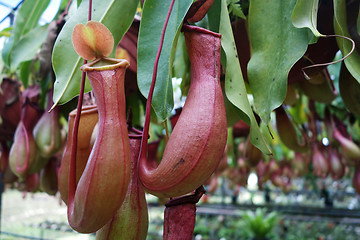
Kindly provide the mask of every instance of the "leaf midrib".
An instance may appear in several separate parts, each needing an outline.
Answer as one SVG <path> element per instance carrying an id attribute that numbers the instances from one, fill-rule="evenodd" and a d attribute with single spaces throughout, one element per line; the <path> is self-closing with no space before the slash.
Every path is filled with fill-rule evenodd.
<path id="1" fill-rule="evenodd" d="M 33 26 L 30 29 L 36 24 L 32 24 L 35 22 L 33 21 L 25 21 L 24 27 L 23 27 L 21 32 L 19 36 L 18 36 L 20 40 L 21 36 L 23 36 L 27 26 Z M 32 9 L 29 17 L 31 20 L 31 18 L 34 14 L 34 12 L 38 12 L 35 10 L 39 9 L 43 9 L 37 6 L 42 3 L 46 3 L 46 1 L 37 1 L 35 5 Z"/>

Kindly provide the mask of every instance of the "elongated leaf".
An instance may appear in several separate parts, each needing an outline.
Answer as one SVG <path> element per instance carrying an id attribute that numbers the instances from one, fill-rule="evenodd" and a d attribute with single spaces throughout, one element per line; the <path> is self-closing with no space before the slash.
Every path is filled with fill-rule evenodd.
<path id="1" fill-rule="evenodd" d="M 8 28 L 4 28 L 4 29 L 0 31 L 0 37 L 6 36 L 4 37 L 10 37 L 12 34 L 12 29 L 14 28 L 10 27 L 6 27 Z"/>
<path id="2" fill-rule="evenodd" d="M 7 39 L 4 44 L 2 49 L 1 50 L 1 56 L 5 66 L 10 67 L 10 61 L 11 51 L 14 44 L 14 37 L 13 35 Z"/>
<path id="3" fill-rule="evenodd" d="M 222 47 L 226 55 L 226 69 L 225 88 L 226 96 L 232 104 L 233 104 L 243 112 L 240 117 L 246 122 L 250 123 L 250 139 L 254 146 L 258 148 L 265 154 L 271 154 L 271 151 L 268 147 L 264 137 L 260 131 L 259 127 L 255 118 L 249 102 L 247 97 L 247 93 L 238 58 L 234 39 L 226 3 L 226 0 L 221 0 L 220 6 L 221 8 L 220 22 L 219 31 L 222 36 Z M 214 5 L 220 2 L 218 1 L 214 1 Z M 213 11 L 220 8 L 212 8 Z"/>
<path id="4" fill-rule="evenodd" d="M 44 25 L 33 29 L 21 38 L 21 39 L 13 48 L 11 55 L 11 63 L 10 65 L 12 70 L 16 70 L 21 62 L 31 60 L 35 56 L 37 52 L 40 48 L 42 44 L 45 40 L 47 35 L 47 31 L 48 25 Z"/>
<path id="5" fill-rule="evenodd" d="M 21 6 L 16 16 L 15 20 L 14 33 L 14 37 L 15 43 L 31 30 L 37 26 L 40 18 L 42 14 L 45 10 L 49 4 L 50 0 L 26 0 Z"/>
<path id="6" fill-rule="evenodd" d="M 137 72 L 138 76 L 138 85 L 142 94 L 147 98 L 151 83 L 155 59 L 158 49 L 162 30 L 171 1 L 172 0 L 157 1 L 159 0 L 146 0 L 144 6 L 140 27 L 138 47 L 138 54 L 137 58 L 138 64 Z M 171 78 L 172 74 L 172 65 L 175 52 L 175 47 L 180 29 L 182 25 L 183 19 L 192 2 L 191 0 L 176 0 L 167 26 L 164 42 L 158 66 L 157 78 L 152 101 L 152 106 L 160 120 L 164 120 L 171 113 L 174 104 Z"/>
<path id="7" fill-rule="evenodd" d="M 245 121 L 248 121 L 247 124 L 250 125 L 249 119 L 247 115 L 246 115 L 237 107 L 231 102 L 229 100 L 227 97 L 225 92 L 223 90 L 223 95 L 225 107 L 226 111 L 227 123 L 228 128 L 232 128 L 235 124 L 239 122 L 240 120 L 245 119 Z"/>
<path id="8" fill-rule="evenodd" d="M 319 0 L 298 0 L 296 3 L 295 7 L 292 14 L 292 22 L 295 27 L 300 28 L 309 28 L 313 33 L 316 37 L 318 37 L 325 36 L 318 32 L 317 27 L 317 16 L 319 4 Z"/>
<path id="9" fill-rule="evenodd" d="M 74 26 L 79 23 L 85 24 L 87 21 L 89 0 L 83 0 L 75 14 L 66 22 L 55 43 L 52 58 L 53 65 L 56 76 L 56 80 L 54 86 L 54 94 L 53 96 L 54 106 L 58 104 L 64 104 L 79 94 L 81 75 L 80 68 L 84 61 L 77 55 L 72 46 L 71 37 Z M 99 21 L 109 28 L 114 37 L 114 43 L 113 57 L 117 45 L 131 24 L 135 14 L 138 3 L 136 0 L 93 0 L 92 20 Z M 85 91 L 90 91 L 91 87 L 87 80 Z"/>
<path id="10" fill-rule="evenodd" d="M 249 10 L 249 30 L 252 49 L 252 55 L 248 65 L 248 76 L 254 99 L 255 106 L 258 113 L 265 124 L 269 124 L 271 111 L 281 105 L 286 96 L 287 86 L 287 79 L 289 71 L 298 59 L 302 57 L 307 48 L 308 42 L 308 38 L 307 29 L 303 29 L 295 28 L 291 21 L 291 15 L 297 0 L 279 1 L 273 1 L 251 0 Z"/>
<path id="11" fill-rule="evenodd" d="M 190 80 L 191 76 L 190 72 L 191 66 L 187 51 L 184 35 L 180 34 L 178 40 L 173 66 L 173 77 L 180 78 L 182 79 L 180 87 L 181 87 L 181 91 L 182 95 L 187 95 L 188 90 L 190 85 Z"/>
<path id="12" fill-rule="evenodd" d="M 26 62 L 22 62 L 19 66 L 20 74 L 19 72 L 19 77 L 25 89 L 26 88 L 27 88 L 29 84 L 29 78 L 31 70 L 31 67 L 32 61 L 24 61 Z"/>
<path id="13" fill-rule="evenodd" d="M 339 88 L 341 96 L 346 107 L 347 108 L 353 113 L 359 116 L 360 116 L 360 85 L 352 76 L 347 69 L 344 64 L 342 64 L 339 82 Z"/>
<path id="14" fill-rule="evenodd" d="M 346 0 L 334 0 L 334 19 L 335 17 L 334 26 L 335 34 L 350 37 L 348 29 L 346 14 Z M 352 76 L 360 83 L 360 56 L 358 51 L 354 51 L 351 55 L 344 60 L 346 67 Z M 337 39 L 338 44 L 343 56 L 347 55 L 351 51 L 352 47 L 352 43 L 348 40 L 340 38 Z"/>
<path id="15" fill-rule="evenodd" d="M 19 40 L 32 29 L 38 26 L 39 20 L 43 12 L 47 7 L 50 1 L 51 0 L 26 0 L 21 6 L 18 11 L 16 15 L 15 22 L 13 29 L 13 34 L 8 40 L 5 44 L 2 53 L 2 57 L 4 62 L 7 67 L 10 67 L 11 61 L 11 53 L 14 46 L 16 46 Z"/>

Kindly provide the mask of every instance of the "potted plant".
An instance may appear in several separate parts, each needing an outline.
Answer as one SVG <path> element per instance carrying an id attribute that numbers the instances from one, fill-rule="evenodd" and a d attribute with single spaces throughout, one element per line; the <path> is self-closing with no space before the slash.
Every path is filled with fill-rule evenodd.
<path id="1" fill-rule="evenodd" d="M 258 208 L 255 212 L 247 211 L 243 216 L 244 227 L 245 225 L 251 233 L 252 237 L 253 240 L 270 240 L 271 238 L 271 234 L 273 233 L 274 227 L 278 222 L 279 218 L 277 212 L 272 212 L 268 214 L 266 213 L 266 209 L 262 209 Z"/>

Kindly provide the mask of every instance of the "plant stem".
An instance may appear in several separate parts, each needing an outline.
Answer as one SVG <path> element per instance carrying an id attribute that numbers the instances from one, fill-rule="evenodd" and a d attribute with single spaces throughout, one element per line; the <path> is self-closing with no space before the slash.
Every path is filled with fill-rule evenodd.
<path id="1" fill-rule="evenodd" d="M 89 0 L 88 16 L 88 21 L 91 21 L 92 13 L 92 0 Z"/>
<path id="2" fill-rule="evenodd" d="M 78 132 L 80 119 L 83 100 L 85 84 L 86 74 L 83 70 L 82 74 L 80 90 L 78 101 L 76 117 L 75 117 L 73 133 L 72 137 L 71 158 L 70 163 L 69 182 L 69 186 L 68 203 L 74 202 L 73 201 L 74 197 L 77 183 L 76 182 L 76 164 L 77 146 Z M 89 0 L 89 4 L 88 19 L 90 22 L 91 18 L 92 0 Z M 86 64 L 88 60 L 84 60 L 84 64 Z"/>

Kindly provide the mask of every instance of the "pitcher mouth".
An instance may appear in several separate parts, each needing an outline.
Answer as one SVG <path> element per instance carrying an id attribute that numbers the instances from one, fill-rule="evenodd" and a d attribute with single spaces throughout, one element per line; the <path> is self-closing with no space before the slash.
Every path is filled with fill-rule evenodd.
<path id="1" fill-rule="evenodd" d="M 81 66 L 80 70 L 84 71 L 85 72 L 95 71 L 112 70 L 116 69 L 120 67 L 124 67 L 126 68 L 130 65 L 128 61 L 124 59 L 108 58 L 98 58 L 93 61 L 82 66 Z"/>
<path id="2" fill-rule="evenodd" d="M 89 105 L 87 106 L 83 106 L 81 110 L 81 114 L 83 115 L 84 114 L 88 114 L 97 113 L 98 111 L 97 105 Z M 69 113 L 69 116 L 74 117 L 76 116 L 77 109 L 74 110 Z"/>

